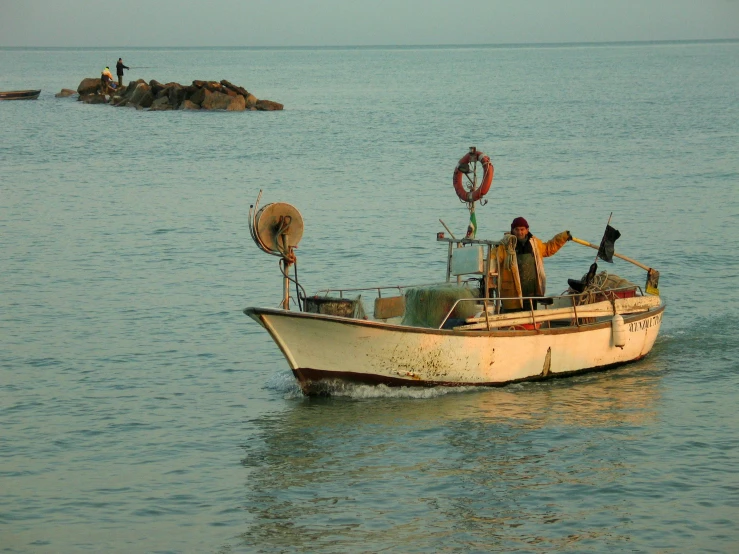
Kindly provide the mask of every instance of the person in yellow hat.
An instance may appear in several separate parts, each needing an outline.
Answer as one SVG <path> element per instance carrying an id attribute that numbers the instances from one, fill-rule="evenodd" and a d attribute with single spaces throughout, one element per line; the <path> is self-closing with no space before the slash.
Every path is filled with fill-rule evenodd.
<path id="1" fill-rule="evenodd" d="M 111 73 L 109 67 L 106 66 L 101 75 L 101 85 L 102 93 L 105 94 L 115 89 L 116 87 Z"/>

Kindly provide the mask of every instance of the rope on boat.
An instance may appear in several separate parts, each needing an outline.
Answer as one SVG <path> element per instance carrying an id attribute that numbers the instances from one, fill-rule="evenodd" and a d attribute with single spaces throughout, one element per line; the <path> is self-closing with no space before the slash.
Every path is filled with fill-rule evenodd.
<path id="1" fill-rule="evenodd" d="M 592 281 L 579 296 L 575 303 L 577 305 L 584 305 L 593 303 L 598 301 L 606 291 L 613 289 L 617 289 L 637 286 L 626 279 L 622 278 L 615 274 L 610 274 L 604 270 L 594 276 Z M 577 292 L 570 289 L 570 293 Z M 584 275 L 583 281 L 586 279 Z"/>
<path id="2" fill-rule="evenodd" d="M 516 257 L 516 251 L 517 239 L 515 235 L 510 234 L 506 234 L 501 242 L 505 245 L 506 250 L 506 254 L 504 262 L 504 268 L 507 270 L 511 270 L 513 262 Z"/>

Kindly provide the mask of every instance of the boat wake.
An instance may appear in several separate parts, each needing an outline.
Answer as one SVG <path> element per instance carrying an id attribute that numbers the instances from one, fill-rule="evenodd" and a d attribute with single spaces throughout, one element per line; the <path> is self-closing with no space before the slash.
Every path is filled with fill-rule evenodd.
<path id="1" fill-rule="evenodd" d="M 451 387 L 389 387 L 385 385 L 372 385 L 353 383 L 338 380 L 324 383 L 325 389 L 321 396 L 336 398 L 365 399 L 385 398 L 410 399 L 430 399 L 437 398 L 452 394 L 459 394 L 471 392 L 480 392 L 480 388 L 473 386 Z M 266 388 L 282 394 L 284 399 L 306 399 L 298 383 L 290 372 L 285 372 L 274 376 L 266 384 Z"/>
<path id="2" fill-rule="evenodd" d="M 290 372 L 279 372 L 266 381 L 265 388 L 276 392 L 282 394 L 285 399 L 300 398 L 305 398 L 298 383 Z"/>
<path id="3" fill-rule="evenodd" d="M 666 353 L 671 361 L 699 360 L 703 361 L 711 359 L 718 361 L 724 359 L 735 359 L 733 352 L 739 351 L 739 341 L 735 330 L 739 324 L 739 317 L 731 313 L 719 313 L 712 317 L 703 317 L 697 318 L 682 326 L 669 329 L 657 342 L 655 346 Z"/>
<path id="4" fill-rule="evenodd" d="M 471 386 L 467 387 L 444 387 L 442 386 L 430 388 L 414 387 L 389 387 L 385 385 L 367 385 L 342 382 L 338 382 L 330 388 L 329 394 L 333 397 L 342 397 L 356 399 L 390 398 L 407 399 L 430 399 L 442 397 L 451 394 L 457 394 L 475 391 L 479 392 L 480 388 Z"/>

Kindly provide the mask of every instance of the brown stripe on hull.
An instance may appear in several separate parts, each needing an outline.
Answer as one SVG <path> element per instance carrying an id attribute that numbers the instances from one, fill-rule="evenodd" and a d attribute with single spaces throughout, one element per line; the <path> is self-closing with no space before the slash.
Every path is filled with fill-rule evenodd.
<path id="1" fill-rule="evenodd" d="M 555 374 L 539 375 L 502 382 L 483 382 L 475 383 L 467 382 L 414 380 L 346 371 L 338 372 L 321 370 L 309 368 L 300 368 L 292 371 L 298 381 L 304 394 L 308 396 L 330 396 L 332 389 L 335 389 L 338 383 L 362 384 L 367 385 L 385 385 L 389 387 L 463 387 L 504 387 L 511 384 L 530 381 L 540 381 L 566 377 L 581 374 L 604 371 L 636 362 L 642 359 L 647 355 L 642 355 L 631 360 L 566 372 L 559 372 Z"/>

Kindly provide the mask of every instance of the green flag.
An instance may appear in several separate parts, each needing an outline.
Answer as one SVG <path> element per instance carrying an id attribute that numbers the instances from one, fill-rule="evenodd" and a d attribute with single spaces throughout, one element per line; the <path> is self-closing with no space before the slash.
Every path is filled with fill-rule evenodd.
<path id="1" fill-rule="evenodd" d="M 476 216 L 473 208 L 470 212 L 470 221 L 467 230 L 465 238 L 474 239 L 476 235 L 477 227 Z"/>

